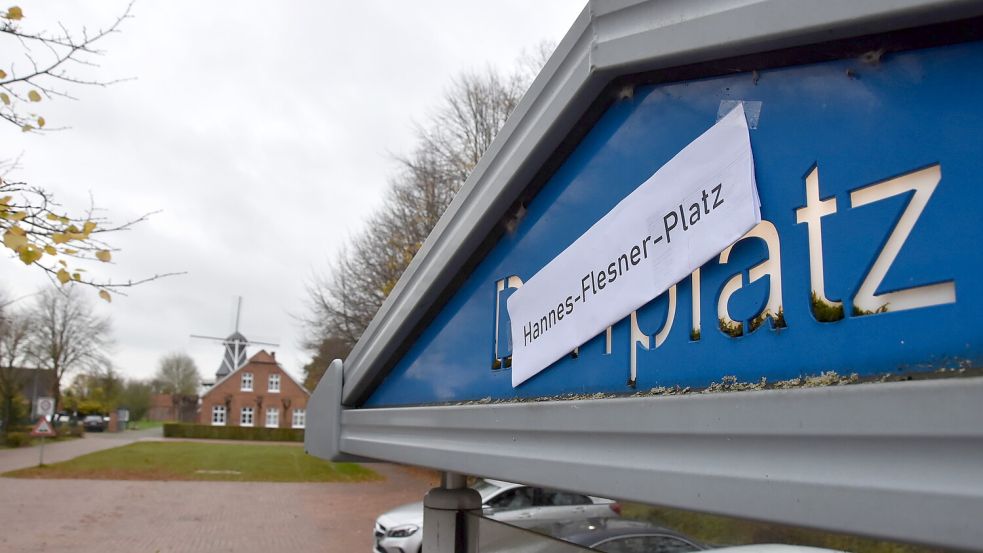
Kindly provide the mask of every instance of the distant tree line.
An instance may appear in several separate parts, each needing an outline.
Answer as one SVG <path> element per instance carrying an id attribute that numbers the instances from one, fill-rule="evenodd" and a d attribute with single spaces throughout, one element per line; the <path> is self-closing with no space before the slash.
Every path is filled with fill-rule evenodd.
<path id="1" fill-rule="evenodd" d="M 121 407 L 129 408 L 131 421 L 146 417 L 154 393 L 170 394 L 180 402 L 186 402 L 189 397 L 196 401 L 200 377 L 193 360 L 185 354 L 170 354 L 162 358 L 154 378 L 150 380 L 126 379 L 114 368 L 109 355 L 113 343 L 109 318 L 97 316 L 88 296 L 81 293 L 75 284 L 59 288 L 48 287 L 28 297 L 12 300 L 0 292 L 0 422 L 0 433 L 6 433 L 10 426 L 29 423 L 30 399 L 23 394 L 27 379 L 37 375 L 32 369 L 42 369 L 48 374 L 37 392 L 38 397 L 50 396 L 56 400 L 56 411 L 78 414 L 107 414 Z"/>
<path id="2" fill-rule="evenodd" d="M 454 78 L 435 111 L 424 123 L 416 125 L 416 143 L 410 154 L 396 157 L 397 170 L 391 178 L 384 203 L 336 255 L 327 273 L 318 275 L 308 287 L 307 346 L 314 359 L 304 367 L 306 388 L 313 390 L 331 360 L 346 357 L 362 334 L 502 126 L 553 49 L 552 45 L 543 43 L 534 53 L 522 56 L 513 71 L 503 72 L 491 68 L 463 73 Z"/>
<path id="3" fill-rule="evenodd" d="M 6 421 L 4 428 L 17 419 L 26 398 L 19 397 L 27 374 L 22 369 L 31 368 L 47 369 L 50 374 L 50 386 L 38 391 L 39 396 L 49 396 L 55 399 L 57 408 L 62 406 L 62 389 L 70 372 L 99 371 L 109 366 L 108 351 L 112 344 L 109 319 L 96 315 L 88 298 L 80 293 L 76 285 L 69 285 L 58 289 L 50 287 L 26 298 L 0 300 L 0 418 Z"/>

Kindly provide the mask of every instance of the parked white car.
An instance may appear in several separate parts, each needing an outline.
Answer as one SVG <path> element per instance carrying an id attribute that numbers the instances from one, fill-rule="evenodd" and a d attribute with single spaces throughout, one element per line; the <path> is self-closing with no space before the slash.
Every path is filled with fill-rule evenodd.
<path id="1" fill-rule="evenodd" d="M 484 515 L 506 523 L 524 526 L 555 520 L 568 520 L 582 518 L 601 518 L 619 516 L 621 506 L 612 500 L 594 497 L 576 493 L 554 490 L 495 480 L 485 479 L 477 482 L 473 487 L 481 495 Z M 423 508 L 422 501 L 398 507 L 379 516 L 374 527 L 374 553 L 420 553 L 422 544 Z"/>

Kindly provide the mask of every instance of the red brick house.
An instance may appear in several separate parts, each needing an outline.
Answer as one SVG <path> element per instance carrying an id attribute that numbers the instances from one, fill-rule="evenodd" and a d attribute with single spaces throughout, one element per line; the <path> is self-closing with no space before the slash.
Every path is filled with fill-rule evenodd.
<path id="1" fill-rule="evenodd" d="M 175 421 L 189 423 L 197 422 L 198 417 L 197 406 L 198 400 L 198 396 L 183 396 L 168 394 L 153 394 L 147 416 L 147 420 L 168 422 Z"/>
<path id="2" fill-rule="evenodd" d="M 225 426 L 249 426 L 275 428 L 304 428 L 306 424 L 306 406 L 310 393 L 276 362 L 275 355 L 262 350 L 250 358 L 243 366 L 219 379 L 201 398 L 198 420 L 199 424 Z"/>

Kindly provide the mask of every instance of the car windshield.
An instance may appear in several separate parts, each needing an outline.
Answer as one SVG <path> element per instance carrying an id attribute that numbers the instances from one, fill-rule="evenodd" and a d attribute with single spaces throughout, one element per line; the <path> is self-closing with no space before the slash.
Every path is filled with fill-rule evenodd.
<path id="1" fill-rule="evenodd" d="M 501 488 L 484 480 L 479 480 L 471 487 L 479 493 L 483 501 L 492 495 Z"/>

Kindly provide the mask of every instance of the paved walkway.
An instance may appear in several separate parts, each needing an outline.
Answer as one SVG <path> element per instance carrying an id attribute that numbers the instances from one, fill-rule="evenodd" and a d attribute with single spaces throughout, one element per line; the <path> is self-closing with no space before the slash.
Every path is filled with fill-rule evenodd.
<path id="1" fill-rule="evenodd" d="M 426 491 L 437 484 L 426 472 L 380 463 L 369 466 L 387 478 L 383 482 L 359 483 L 297 483 L 53 480 L 0 478 L 0 550 L 4 552 L 55 552 L 78 553 L 115 551 L 156 553 L 229 551 L 267 553 L 274 551 L 319 551 L 327 553 L 370 552 L 372 545 L 372 528 L 377 515 L 401 504 L 421 500 Z M 51 463 L 141 440 L 160 440 L 160 428 L 146 431 L 129 431 L 124 434 L 88 434 L 82 439 L 45 445 L 45 463 Z M 39 454 L 36 447 L 0 451 L 0 472 L 35 466 Z"/>
<path id="2" fill-rule="evenodd" d="M 127 431 L 123 433 L 86 433 L 84 438 L 57 442 L 47 442 L 44 447 L 44 463 L 49 464 L 68 460 L 78 456 L 106 449 L 122 446 L 143 439 L 159 438 L 162 433 L 162 429 L 158 427 L 140 431 Z M 12 449 L 0 449 L 0 474 L 9 471 L 38 465 L 40 445 L 22 448 Z"/>
<path id="3" fill-rule="evenodd" d="M 368 553 L 372 546 L 372 527 L 378 514 L 401 504 L 420 500 L 433 483 L 419 473 L 394 465 L 378 464 L 370 466 L 387 477 L 384 482 L 360 483 L 267 483 L 46 480 L 0 478 L 0 552 L 63 552 L 67 553 L 140 552 L 228 552 L 317 551 L 327 553 Z"/>

